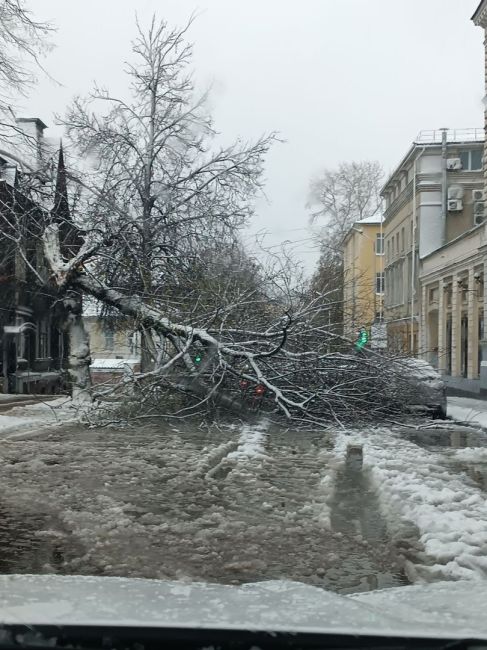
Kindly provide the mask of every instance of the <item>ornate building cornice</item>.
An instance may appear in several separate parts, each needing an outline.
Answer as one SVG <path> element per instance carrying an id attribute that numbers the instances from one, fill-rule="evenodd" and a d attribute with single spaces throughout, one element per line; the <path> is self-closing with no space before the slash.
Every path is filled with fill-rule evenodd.
<path id="1" fill-rule="evenodd" d="M 487 0 L 482 0 L 471 18 L 475 25 L 485 28 L 487 27 Z"/>

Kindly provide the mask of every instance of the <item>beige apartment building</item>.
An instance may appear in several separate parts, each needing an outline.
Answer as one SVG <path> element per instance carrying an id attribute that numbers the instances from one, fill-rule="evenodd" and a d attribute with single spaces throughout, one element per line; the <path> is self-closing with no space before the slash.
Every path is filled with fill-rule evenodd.
<path id="1" fill-rule="evenodd" d="M 471 129 L 453 130 L 441 129 L 437 131 L 424 131 L 420 133 L 400 163 L 386 182 L 381 192 L 385 204 L 384 221 L 385 277 L 384 314 L 387 323 L 388 347 L 393 351 L 426 354 L 436 366 L 440 361 L 447 369 L 452 342 L 457 341 L 448 337 L 451 329 L 456 334 L 456 325 L 449 326 L 444 335 L 434 336 L 438 314 L 427 301 L 429 283 L 426 279 L 425 259 L 430 267 L 437 255 L 443 255 L 434 267 L 449 265 L 447 251 L 453 250 L 460 239 L 478 233 L 483 230 L 484 209 L 483 192 L 483 161 L 484 129 Z"/>
<path id="2" fill-rule="evenodd" d="M 97 383 L 119 379 L 123 373 L 134 371 L 140 371 L 140 358 L 141 354 L 140 341 L 140 333 L 127 325 L 121 326 L 127 322 L 122 318 L 118 317 L 107 318 L 100 315 L 100 306 L 94 301 L 85 300 L 83 315 L 84 324 L 90 340 L 90 350 L 92 361 L 90 368 L 93 381 Z"/>
<path id="3" fill-rule="evenodd" d="M 368 331 L 373 323 L 382 320 L 384 284 L 384 253 L 382 223 L 382 216 L 376 215 L 355 222 L 346 235 L 343 242 L 344 286 L 344 334 L 347 338 L 354 339 L 358 331 L 364 326 Z"/>

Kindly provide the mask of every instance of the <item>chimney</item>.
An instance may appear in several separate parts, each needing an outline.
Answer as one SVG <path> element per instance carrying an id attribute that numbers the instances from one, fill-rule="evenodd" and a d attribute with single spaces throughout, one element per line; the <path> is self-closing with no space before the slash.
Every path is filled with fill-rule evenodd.
<path id="1" fill-rule="evenodd" d="M 33 167 L 37 168 L 41 166 L 42 162 L 44 130 L 48 127 L 38 118 L 17 118 L 16 123 L 23 137 L 21 137 L 21 148 L 23 153 L 31 163 Z"/>

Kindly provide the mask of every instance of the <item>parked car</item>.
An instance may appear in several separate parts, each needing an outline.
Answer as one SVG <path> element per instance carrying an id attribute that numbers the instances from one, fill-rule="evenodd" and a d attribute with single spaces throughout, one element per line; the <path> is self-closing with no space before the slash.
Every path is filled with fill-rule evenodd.
<path id="1" fill-rule="evenodd" d="M 445 419 L 447 410 L 446 387 L 438 371 L 425 360 L 412 357 L 405 357 L 395 362 L 400 365 L 400 373 L 404 372 L 403 378 L 410 380 L 412 401 L 411 408 L 416 411 L 424 411 L 434 418 Z"/>

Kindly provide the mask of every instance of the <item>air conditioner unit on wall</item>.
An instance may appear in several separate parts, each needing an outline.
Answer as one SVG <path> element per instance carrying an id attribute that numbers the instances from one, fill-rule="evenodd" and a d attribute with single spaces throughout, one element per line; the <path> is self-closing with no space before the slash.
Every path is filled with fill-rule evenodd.
<path id="1" fill-rule="evenodd" d="M 460 158 L 449 158 L 451 159 L 447 159 L 446 164 L 447 170 L 451 171 L 455 171 L 463 169 L 462 168 L 462 163 Z"/>
<path id="2" fill-rule="evenodd" d="M 485 220 L 486 212 L 486 206 L 487 204 L 483 201 L 479 201 L 474 203 L 474 225 L 478 225 L 482 224 Z"/>
<path id="3" fill-rule="evenodd" d="M 448 199 L 462 199 L 464 194 L 464 191 L 462 186 L 458 185 L 451 185 L 448 189 Z"/>
<path id="4" fill-rule="evenodd" d="M 480 215 L 485 216 L 486 202 L 483 201 L 479 201 L 474 203 L 474 215 Z"/>
<path id="5" fill-rule="evenodd" d="M 486 200 L 485 199 L 485 194 L 484 190 L 472 190 L 472 197 L 474 202 L 478 202 Z"/>
<path id="6" fill-rule="evenodd" d="M 463 202 L 459 199 L 449 199 L 448 202 L 448 211 L 451 212 L 457 212 L 462 210 L 463 208 Z"/>

